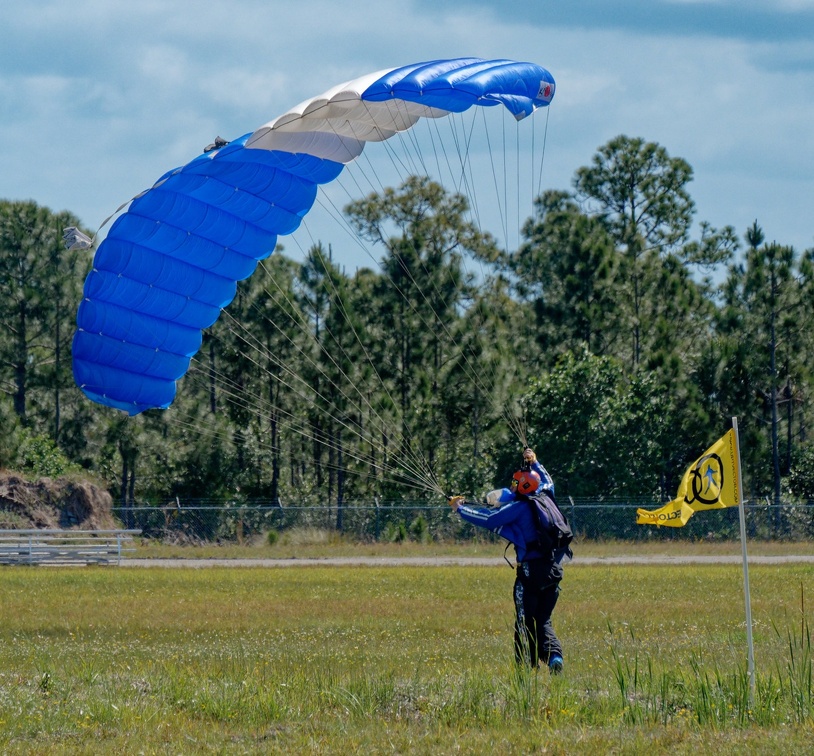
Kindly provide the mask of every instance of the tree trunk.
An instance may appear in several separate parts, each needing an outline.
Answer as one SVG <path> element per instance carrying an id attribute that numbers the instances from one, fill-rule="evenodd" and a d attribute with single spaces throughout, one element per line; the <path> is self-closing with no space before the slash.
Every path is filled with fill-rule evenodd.
<path id="1" fill-rule="evenodd" d="M 336 528 L 340 533 L 343 532 L 344 523 L 343 519 L 344 505 L 344 481 L 343 458 L 341 428 L 337 433 L 336 441 L 337 447 L 337 513 Z"/>
<path id="2" fill-rule="evenodd" d="M 127 456 L 122 452 L 122 467 L 120 493 L 120 505 L 122 509 L 126 508 L 127 500 L 127 490 L 129 474 L 128 461 Z"/>
<path id="3" fill-rule="evenodd" d="M 210 412 L 215 415 L 217 410 L 216 389 L 216 360 L 214 340 L 210 335 L 209 342 L 209 372 L 210 394 Z"/>
<path id="4" fill-rule="evenodd" d="M 131 458 L 128 492 L 128 510 L 127 527 L 132 529 L 135 525 L 135 516 L 134 512 L 135 504 L 135 485 L 136 481 L 135 456 Z"/>
<path id="5" fill-rule="evenodd" d="M 790 383 L 790 379 L 787 378 L 787 383 L 784 392 L 784 397 L 787 403 L 787 437 L 786 460 L 785 470 L 786 474 L 790 473 L 792 465 L 793 424 L 793 394 Z"/>
<path id="6" fill-rule="evenodd" d="M 55 358 L 54 381 L 54 430 L 53 439 L 55 444 L 58 444 L 60 433 L 60 384 L 61 352 L 60 333 L 60 310 L 57 306 L 57 313 L 55 321 Z"/>
<path id="7" fill-rule="evenodd" d="M 127 507 L 127 497 L 129 473 L 128 457 L 120 447 L 120 451 L 122 459 L 122 468 L 120 490 L 120 505 L 122 510 L 123 520 L 126 528 L 130 528 L 130 519 Z"/>
<path id="8" fill-rule="evenodd" d="M 14 405 L 15 412 L 25 426 L 26 422 L 26 392 L 28 353 L 26 338 L 27 320 L 27 307 L 25 301 L 21 301 L 18 308 L 15 362 L 15 382 Z"/>
<path id="9" fill-rule="evenodd" d="M 772 456 L 774 479 L 774 504 L 779 508 L 781 494 L 781 479 L 778 438 L 777 383 L 776 352 L 777 348 L 776 331 L 776 313 L 774 303 L 771 310 L 770 328 L 770 374 L 771 380 L 770 395 Z M 776 285 L 774 271 L 772 271 L 772 294 L 774 295 Z M 779 509 L 775 517 L 779 518 Z"/>
<path id="10" fill-rule="evenodd" d="M 131 511 L 135 506 L 135 485 L 136 481 L 135 458 L 131 459 L 130 472 L 128 491 L 128 501 Z"/>
<path id="11" fill-rule="evenodd" d="M 271 408 L 269 421 L 270 423 L 270 432 L 272 475 L 271 474 L 270 493 L 272 503 L 276 505 L 279 503 L 279 489 L 281 469 L 279 434 L 279 428 L 278 413 L 276 408 L 274 392 L 274 377 L 270 377 L 270 390 Z"/>
<path id="12" fill-rule="evenodd" d="M 330 503 L 333 499 L 333 492 L 335 476 L 335 446 L 336 442 L 334 432 L 334 425 L 332 422 L 327 432 L 328 450 L 328 480 L 327 501 Z"/>

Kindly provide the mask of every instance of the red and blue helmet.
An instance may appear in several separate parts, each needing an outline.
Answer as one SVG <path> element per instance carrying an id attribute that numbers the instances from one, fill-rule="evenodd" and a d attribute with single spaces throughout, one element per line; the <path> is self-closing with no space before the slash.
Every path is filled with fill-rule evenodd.
<path id="1" fill-rule="evenodd" d="M 537 491 L 542 483 L 540 475 L 536 472 L 532 470 L 519 470 L 513 474 L 513 485 L 516 485 L 516 492 L 522 495 L 530 495 Z"/>

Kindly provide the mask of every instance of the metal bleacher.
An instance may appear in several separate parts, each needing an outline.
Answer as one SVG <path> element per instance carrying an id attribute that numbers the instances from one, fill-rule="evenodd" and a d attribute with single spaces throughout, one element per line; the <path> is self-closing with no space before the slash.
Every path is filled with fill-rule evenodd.
<path id="1" fill-rule="evenodd" d="M 123 557 L 127 552 L 133 551 L 133 537 L 140 534 L 141 530 L 67 530 L 59 529 L 16 529 L 14 530 L 0 530 L 0 564 L 15 565 L 77 565 L 100 564 L 120 564 Z"/>

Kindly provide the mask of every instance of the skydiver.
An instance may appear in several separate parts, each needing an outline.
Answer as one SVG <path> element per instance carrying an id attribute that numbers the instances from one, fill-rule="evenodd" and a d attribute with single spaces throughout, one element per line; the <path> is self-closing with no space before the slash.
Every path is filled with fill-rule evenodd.
<path id="1" fill-rule="evenodd" d="M 564 556 L 540 543 L 530 500 L 531 496 L 548 496 L 553 502 L 554 488 L 553 479 L 539 462 L 533 450 L 527 447 L 523 453 L 523 466 L 513 475 L 510 487 L 490 492 L 487 496 L 487 507 L 480 507 L 473 503 L 466 502 L 463 496 L 451 496 L 448 503 L 465 521 L 497 533 L 514 546 L 516 555 L 516 576 L 513 588 L 515 611 L 514 649 L 516 661 L 536 668 L 541 663 L 547 665 L 552 674 L 559 674 L 563 668 L 563 648 L 553 629 L 551 617 L 559 596 L 559 585 L 563 575 Z"/>

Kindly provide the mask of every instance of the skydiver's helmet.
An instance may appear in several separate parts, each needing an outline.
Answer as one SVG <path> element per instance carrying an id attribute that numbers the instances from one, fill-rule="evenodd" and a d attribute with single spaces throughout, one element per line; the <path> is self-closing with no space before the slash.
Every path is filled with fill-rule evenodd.
<path id="1" fill-rule="evenodd" d="M 519 470 L 513 474 L 512 484 L 513 490 L 522 495 L 530 495 L 536 492 L 540 487 L 542 483 L 540 475 L 536 472 L 532 470 Z"/>

